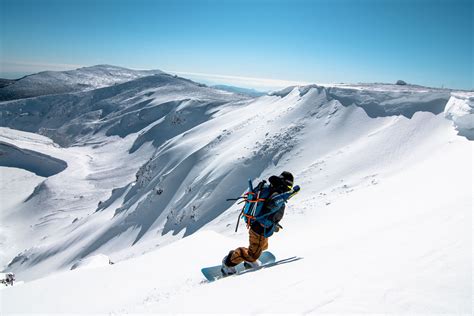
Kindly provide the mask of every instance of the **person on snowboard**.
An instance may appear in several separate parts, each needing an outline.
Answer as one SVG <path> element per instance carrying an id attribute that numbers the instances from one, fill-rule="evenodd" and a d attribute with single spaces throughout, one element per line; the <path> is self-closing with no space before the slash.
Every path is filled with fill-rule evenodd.
<path id="1" fill-rule="evenodd" d="M 266 226 L 256 220 L 248 222 L 249 234 L 249 247 L 240 247 L 231 251 L 223 258 L 221 270 L 224 275 L 236 274 L 235 266 L 244 261 L 245 268 L 252 268 L 260 265 L 258 259 L 263 251 L 268 248 L 268 239 L 274 232 L 278 232 L 281 226 L 279 224 L 284 214 L 285 207 L 285 203 L 274 203 L 273 197 L 275 197 L 279 194 L 290 191 L 293 187 L 294 177 L 290 172 L 285 171 L 279 176 L 271 176 L 268 180 L 270 184 L 268 197 L 263 204 L 262 214 L 269 214 L 265 219 Z"/>

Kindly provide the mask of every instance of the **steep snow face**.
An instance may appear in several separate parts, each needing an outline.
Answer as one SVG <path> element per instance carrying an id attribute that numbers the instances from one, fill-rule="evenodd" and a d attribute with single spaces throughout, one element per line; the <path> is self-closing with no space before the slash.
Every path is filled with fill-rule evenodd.
<path id="1" fill-rule="evenodd" d="M 348 106 L 333 97 L 337 93 L 342 94 L 341 90 L 311 86 L 294 88 L 289 92 L 260 98 L 239 109 L 217 116 L 160 147 L 153 158 L 139 170 L 133 191 L 127 193 L 123 206 L 115 212 L 126 218 L 120 225 L 123 231 L 131 227 L 141 227 L 135 243 L 150 230 L 162 230 L 162 234 L 184 230 L 187 236 L 227 210 L 231 204 L 223 198 L 239 195 L 245 188 L 246 178 L 267 177 L 286 168 L 290 170 L 309 168 L 303 177 L 304 184 L 310 183 L 316 195 L 329 188 L 344 191 L 346 187 L 365 185 L 375 182 L 381 168 L 387 173 L 402 169 L 419 150 L 422 154 L 430 150 L 423 146 L 413 149 L 412 134 L 422 137 L 430 137 L 423 131 L 415 132 L 421 124 L 430 124 L 428 119 L 438 113 L 437 106 L 431 107 L 426 115 L 407 119 L 402 114 L 418 108 L 425 108 L 427 100 L 439 100 L 439 96 L 427 91 L 412 91 L 409 96 L 392 91 L 369 90 L 364 92 L 375 105 L 379 99 L 381 117 L 371 119 L 361 104 L 362 93 L 356 92 Z M 330 163 L 333 169 L 330 175 L 315 177 L 314 172 L 321 170 L 329 164 L 326 160 L 337 161 L 341 164 Z M 398 115 L 387 116 L 386 104 L 394 104 L 391 110 L 397 109 Z M 397 138 L 389 142 L 391 133 L 397 133 Z M 377 151 L 368 150 L 368 146 L 376 147 Z M 428 125 L 426 131 L 432 130 Z M 363 166 L 359 171 L 357 165 Z M 391 161 L 387 161 L 388 154 Z"/>
<path id="2" fill-rule="evenodd" d="M 53 94 L 81 91 L 99 88 L 121 83 L 143 77 L 163 73 L 158 70 L 132 70 L 120 67 L 108 65 L 96 65 L 98 66 L 85 67 L 69 71 L 47 71 L 36 74 L 30 75 L 14 81 L 7 81 L 0 89 L 0 101 L 11 100 Z"/>
<path id="3" fill-rule="evenodd" d="M 457 92 L 453 93 L 447 104 L 444 111 L 445 117 L 453 121 L 454 125 L 458 131 L 460 135 L 464 136 L 470 140 L 474 140 L 474 93 L 464 92 Z"/>
<path id="4" fill-rule="evenodd" d="M 38 270 L 30 275 L 39 276 L 38 271 L 48 271 L 51 260 L 56 267 L 82 259 L 80 248 L 89 249 L 106 244 L 110 239 L 98 236 L 104 228 L 110 227 L 111 223 L 104 225 L 111 218 L 108 212 L 95 213 L 106 206 L 118 208 L 125 192 L 123 187 L 132 182 L 138 169 L 149 159 L 155 147 L 207 120 L 225 105 L 227 109 L 238 105 L 248 97 L 205 87 L 188 80 L 164 74 L 141 78 L 122 84 L 86 92 L 47 96 L 0 103 L 1 122 L 3 126 L 13 126 L 16 130 L 2 128 L 2 155 L 0 166 L 23 168 L 46 178 L 12 211 L 4 210 L 0 215 L 5 221 L 11 224 L 4 234 L 10 245 L 8 255 L 15 257 L 10 266 L 38 266 Z M 38 136 L 32 137 L 17 130 L 26 130 L 48 135 L 63 146 L 75 144 L 69 151 L 50 141 L 46 141 Z M 66 233 L 66 239 L 73 236 L 68 243 L 62 243 L 49 236 Z M 119 197 L 117 201 L 102 203 L 110 195 Z M 85 226 L 81 219 L 97 218 Z M 34 233 L 25 229 L 30 226 L 35 227 Z M 15 226 L 20 229 L 14 234 Z M 46 261 L 41 268 L 37 265 Z M 63 261 L 68 254 L 70 259 Z"/>
<path id="5" fill-rule="evenodd" d="M 470 308 L 470 250 L 472 146 L 468 140 L 459 136 L 441 112 L 450 96 L 445 90 L 431 90 L 418 87 L 379 85 L 322 87 L 318 86 L 293 87 L 254 99 L 207 88 L 180 78 L 158 75 L 88 92 L 0 103 L 3 125 L 29 132 L 1 128 L 0 141 L 29 152 L 40 153 L 67 163 L 67 168 L 46 178 L 35 176 L 25 178 L 25 183 L 40 183 L 31 193 L 0 211 L 2 251 L 10 260 L 4 270 L 16 272 L 19 280 L 30 281 L 58 271 L 66 272 L 3 291 L 7 312 L 206 312 L 228 312 L 228 296 L 238 296 L 240 291 L 262 290 L 262 299 L 252 305 L 237 306 L 235 312 L 331 312 L 335 313 L 386 312 L 464 313 Z M 240 207 L 224 199 L 238 196 L 246 190 L 247 178 L 261 179 L 284 170 L 290 170 L 303 190 L 289 203 L 283 223 L 284 229 L 270 240 L 271 250 L 281 259 L 297 255 L 305 259 L 259 272 L 204 285 L 199 270 L 203 265 L 217 265 L 228 250 L 245 244 L 247 239 L 243 224 L 237 234 L 233 233 Z M 59 147 L 46 137 L 28 133 L 40 131 L 54 122 L 57 126 L 51 136 L 71 147 Z M 34 296 L 44 288 L 69 297 L 59 304 L 45 296 Z M 52 117 L 44 120 L 45 114 L 23 115 L 42 107 Z M 99 268 L 68 270 L 98 262 Z M 68 109 L 75 126 L 60 111 L 63 106 Z M 17 304 L 26 297 L 30 304 Z M 93 117 L 94 111 L 99 111 L 104 116 Z M 104 258 L 117 263 L 110 267 Z M 66 98 L 78 98 L 69 105 Z"/>

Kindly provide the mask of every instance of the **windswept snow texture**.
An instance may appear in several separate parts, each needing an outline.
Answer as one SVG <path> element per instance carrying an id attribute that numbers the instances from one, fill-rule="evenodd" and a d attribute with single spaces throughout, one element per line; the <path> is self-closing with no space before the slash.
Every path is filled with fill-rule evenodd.
<path id="1" fill-rule="evenodd" d="M 402 115 L 410 119 L 417 112 L 429 112 L 435 114 L 442 113 L 450 96 L 450 90 L 435 89 L 418 86 L 404 86 L 385 84 L 361 85 L 341 85 L 332 86 L 327 88 L 327 98 L 337 100 L 341 105 L 348 106 L 354 105 L 362 108 L 370 118 Z M 271 95 L 281 96 L 285 96 L 296 88 L 302 96 L 312 89 L 317 89 L 318 85 L 308 85 L 310 86 L 296 87 L 290 87 L 271 93 Z"/>
<path id="2" fill-rule="evenodd" d="M 0 141 L 0 166 L 18 168 L 26 170 L 36 174 L 37 175 L 43 177 L 49 177 L 62 171 L 67 167 L 67 163 L 61 160 L 34 151 L 22 149 L 10 144 Z"/>
<path id="3" fill-rule="evenodd" d="M 463 111 L 446 110 L 454 122 L 466 115 L 465 102 L 456 92 L 405 85 L 345 85 L 292 87 L 256 98 L 214 89 L 172 75 L 158 74 L 95 90 L 30 98 L 0 103 L 0 141 L 32 153 L 39 153 L 65 162 L 68 168 L 48 178 L 22 178 L 29 192 L 0 211 L 0 248 L 4 270 L 13 271 L 24 284 L 2 290 L 2 313 L 146 313 L 229 313 L 228 298 L 255 291 L 261 294 L 253 304 L 233 304 L 233 313 L 330 313 L 337 314 L 378 313 L 472 314 L 472 144 L 453 128 L 443 112 L 450 97 L 461 98 Z M 241 206 L 225 199 L 240 196 L 246 189 L 247 179 L 265 179 L 284 170 L 291 171 L 302 190 L 289 203 L 282 223 L 284 229 L 270 238 L 270 250 L 280 259 L 298 256 L 304 259 L 208 284 L 199 269 L 219 263 L 229 250 L 246 244 L 248 239 L 244 223 L 233 233 Z M 6 181 L 13 184 L 13 168 L 3 168 Z M 116 264 L 107 265 L 107 257 Z"/>
<path id="4" fill-rule="evenodd" d="M 460 135 L 464 136 L 470 140 L 474 140 L 474 93 L 460 92 L 456 92 L 458 93 L 453 93 L 446 106 L 444 111 L 446 118 L 452 120 L 454 124 Z"/>
<path id="5" fill-rule="evenodd" d="M 46 95 L 88 90 L 117 84 L 136 79 L 142 77 L 162 73 L 160 70 L 150 70 L 146 71 L 132 70 L 120 67 L 108 65 L 96 65 L 98 66 L 85 67 L 69 71 L 47 71 L 27 76 L 14 81 L 8 80 L 1 83 L 0 90 L 0 101 L 4 101 Z"/>

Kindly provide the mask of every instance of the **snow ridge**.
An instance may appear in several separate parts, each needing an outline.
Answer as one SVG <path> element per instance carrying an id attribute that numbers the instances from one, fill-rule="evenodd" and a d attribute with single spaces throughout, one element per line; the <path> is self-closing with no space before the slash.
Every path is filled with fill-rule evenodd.
<path id="1" fill-rule="evenodd" d="M 459 131 L 459 135 L 465 136 L 468 140 L 474 140 L 474 93 L 460 92 L 456 92 L 451 95 L 451 97 L 446 105 L 444 112 L 446 118 L 452 120 L 456 129 Z"/>
<path id="2" fill-rule="evenodd" d="M 163 73 L 159 70 L 132 70 L 120 67 L 108 65 L 98 65 L 90 67 L 85 67 L 69 71 L 46 71 L 24 77 L 9 83 L 0 88 L 0 101 L 12 100 L 39 96 L 44 95 L 83 91 L 114 85 L 146 76 Z"/>

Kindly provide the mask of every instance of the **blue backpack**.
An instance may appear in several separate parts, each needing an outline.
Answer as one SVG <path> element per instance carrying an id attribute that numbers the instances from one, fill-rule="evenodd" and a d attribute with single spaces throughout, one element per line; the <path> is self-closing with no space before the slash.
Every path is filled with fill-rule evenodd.
<path id="1" fill-rule="evenodd" d="M 270 187 L 264 179 L 254 188 L 251 180 L 249 178 L 249 191 L 247 192 L 241 197 L 245 203 L 237 221 L 236 232 L 237 231 L 240 218 L 243 218 L 249 228 L 255 221 L 261 224 L 264 228 L 264 236 L 268 237 L 273 234 L 275 227 L 274 223 L 268 217 L 279 211 L 282 205 L 287 202 L 287 200 L 296 194 L 300 189 L 299 185 L 292 188 L 294 189 L 278 194 L 272 194 Z M 268 209 L 265 211 L 265 207 Z"/>
<path id="2" fill-rule="evenodd" d="M 263 210 L 265 203 L 271 194 L 270 186 L 266 182 L 265 180 L 261 181 L 254 189 L 251 180 L 249 180 L 249 191 L 244 194 L 244 199 L 245 203 L 242 212 L 242 218 L 244 218 L 248 228 L 256 221 L 260 222 L 263 218 Z M 268 213 L 264 215 L 269 215 Z"/>

